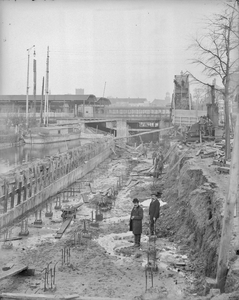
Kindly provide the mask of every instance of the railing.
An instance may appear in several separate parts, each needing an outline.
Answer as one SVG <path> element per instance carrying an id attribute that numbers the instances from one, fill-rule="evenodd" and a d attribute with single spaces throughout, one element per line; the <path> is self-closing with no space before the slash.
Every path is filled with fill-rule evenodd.
<path id="1" fill-rule="evenodd" d="M 104 112 L 94 111 L 91 116 L 87 115 L 87 116 L 92 118 L 107 119 L 116 119 L 149 120 L 170 120 L 170 110 L 167 108 L 163 108 L 151 107 L 149 108 L 145 107 L 129 108 L 115 107 L 110 108 L 106 108 Z M 74 113 L 58 112 L 49 112 L 49 118 L 72 118 L 75 116 Z M 25 118 L 27 114 L 23 113 L 14 113 L 8 112 L 10 113 L 0 113 L 0 117 L 1 119 L 13 117 L 21 117 Z M 28 117 L 31 118 L 35 117 L 39 119 L 40 117 L 40 113 L 29 113 Z"/>
<path id="2" fill-rule="evenodd" d="M 126 111 L 123 113 L 104 113 L 106 114 L 100 113 L 95 113 L 94 116 L 95 118 L 106 119 L 122 119 L 139 120 L 170 120 L 170 113 L 159 114 L 143 113 L 139 112 L 141 113 L 128 112 Z"/>
<path id="3" fill-rule="evenodd" d="M 177 109 L 172 111 L 172 117 L 174 126 L 175 125 L 185 126 L 190 125 L 197 123 L 200 117 L 200 116 L 204 116 L 207 115 L 207 111 L 199 110 L 198 111 L 194 110 L 185 110 Z"/>
<path id="4" fill-rule="evenodd" d="M 56 112 L 49 112 L 48 117 L 53 118 L 69 117 L 70 118 L 74 117 L 74 113 Z M 10 112 L 6 113 L 0 113 L 0 118 L 18 117 L 26 117 L 26 114 L 24 113 L 19 113 Z M 40 113 L 35 113 L 37 114 L 31 113 L 29 113 L 28 116 L 30 118 L 37 117 L 35 118 L 40 118 Z"/>

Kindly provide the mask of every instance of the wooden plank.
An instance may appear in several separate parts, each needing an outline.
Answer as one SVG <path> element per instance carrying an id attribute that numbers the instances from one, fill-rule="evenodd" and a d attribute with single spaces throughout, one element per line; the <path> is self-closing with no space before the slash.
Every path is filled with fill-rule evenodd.
<path id="1" fill-rule="evenodd" d="M 64 233 L 66 229 L 67 229 L 71 222 L 73 217 L 70 218 L 64 221 L 57 233 L 58 234 L 54 237 L 57 239 L 60 239 Z"/>
<path id="2" fill-rule="evenodd" d="M 137 171 L 139 173 L 144 172 L 149 170 L 149 167 L 145 167 L 147 168 L 143 168 Z"/>
<path id="3" fill-rule="evenodd" d="M 132 179 L 131 178 L 126 182 L 126 186 L 127 186 L 131 183 Z"/>
<path id="4" fill-rule="evenodd" d="M 1 271 L 0 274 L 0 280 L 2 280 L 6 278 L 17 274 L 20 273 L 28 268 L 28 266 L 21 264 L 17 264 L 7 271 Z"/>
<path id="5" fill-rule="evenodd" d="M 95 189 L 91 184 L 90 182 L 89 185 L 89 186 L 92 194 L 96 194 L 96 190 Z"/>
<path id="6" fill-rule="evenodd" d="M 80 299 L 78 294 L 62 296 L 55 295 L 49 294 L 34 294 L 16 293 L 3 293 L 0 295 L 0 299 L 14 299 L 31 300 L 50 299 L 61 300 Z"/>
<path id="7" fill-rule="evenodd" d="M 82 198 L 84 202 L 85 203 L 89 203 L 89 201 L 87 193 L 81 193 Z"/>
<path id="8" fill-rule="evenodd" d="M 224 173 L 229 174 L 230 172 L 230 168 L 224 167 L 218 167 L 219 174 L 220 173 Z"/>
<path id="9" fill-rule="evenodd" d="M 111 150 L 114 154 L 115 156 L 116 154 L 116 153 L 112 147 L 110 148 Z"/>
<path id="10" fill-rule="evenodd" d="M 200 153 L 201 155 L 202 149 L 201 149 L 197 151 L 196 155 L 197 157 Z"/>
<path id="11" fill-rule="evenodd" d="M 60 295 L 44 294 L 34 294 L 16 293 L 4 293 L 0 294 L 0 299 L 4 300 L 11 299 L 33 300 L 40 300 L 47 299 L 52 300 L 50 299 L 59 300 L 69 300 L 73 299 L 84 300 L 129 300 L 129 298 L 120 298 L 104 297 L 84 296 L 77 295 L 77 294 L 61 296 Z"/>
<path id="12" fill-rule="evenodd" d="M 15 236 L 17 237 L 13 237 L 5 239 L 1 239 L 0 242 L 12 241 L 16 240 L 20 240 L 23 238 L 21 237 Z"/>

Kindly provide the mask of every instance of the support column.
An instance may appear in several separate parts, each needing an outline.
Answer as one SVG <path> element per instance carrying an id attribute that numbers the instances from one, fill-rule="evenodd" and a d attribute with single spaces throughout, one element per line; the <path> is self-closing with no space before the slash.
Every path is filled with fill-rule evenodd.
<path id="1" fill-rule="evenodd" d="M 59 193 L 56 197 L 55 207 L 53 208 L 57 209 L 61 209 L 62 205 L 61 204 L 61 197 Z"/>
<path id="2" fill-rule="evenodd" d="M 21 221 L 21 230 L 19 234 L 19 236 L 25 236 L 29 235 L 28 224 L 28 218 L 25 218 L 27 219 Z"/>
<path id="3" fill-rule="evenodd" d="M 3 243 L 1 248 L 4 249 L 12 249 L 13 247 L 13 245 L 11 241 L 12 232 L 12 228 L 9 228 L 9 230 L 8 228 L 4 234 L 4 243 Z"/>
<path id="4" fill-rule="evenodd" d="M 18 187 L 18 195 L 17 200 L 17 204 L 18 206 L 21 202 L 22 196 L 21 198 L 22 192 L 22 183 L 20 180 Z"/>
<path id="5" fill-rule="evenodd" d="M 102 215 L 101 211 L 99 207 L 96 208 L 95 217 L 96 221 L 102 221 L 103 219 L 103 213 Z"/>
<path id="6" fill-rule="evenodd" d="M 11 209 L 14 208 L 14 204 L 15 194 L 15 184 L 12 185 L 11 194 Z"/>
<path id="7" fill-rule="evenodd" d="M 127 139 L 125 138 L 124 140 L 124 137 L 128 136 L 129 134 L 126 121 L 124 120 L 117 120 L 117 138 L 123 138 L 121 139 L 119 140 L 121 145 L 124 146 L 125 146 Z"/>
<path id="8" fill-rule="evenodd" d="M 37 210 L 35 213 L 35 218 L 34 225 L 42 225 L 43 221 L 42 223 L 42 218 L 41 214 L 42 216 L 42 211 L 41 210 Z"/>
<path id="9" fill-rule="evenodd" d="M 52 217 L 53 216 L 52 207 L 52 203 L 48 203 L 47 202 L 46 207 L 45 217 Z"/>
<path id="10" fill-rule="evenodd" d="M 4 180 L 4 195 L 5 193 L 4 201 L 4 205 L 3 203 L 4 208 L 4 212 L 7 212 L 8 208 L 8 204 L 9 192 L 9 184 L 7 180 Z"/>
<path id="11" fill-rule="evenodd" d="M 69 202 L 68 196 L 69 197 L 68 193 L 69 195 L 68 191 L 63 191 L 63 198 L 62 202 L 64 203 Z"/>

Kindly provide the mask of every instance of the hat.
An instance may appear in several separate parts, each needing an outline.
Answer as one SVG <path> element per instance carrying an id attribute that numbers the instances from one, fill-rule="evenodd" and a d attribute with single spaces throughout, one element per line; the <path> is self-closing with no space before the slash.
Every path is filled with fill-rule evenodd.
<path id="1" fill-rule="evenodd" d="M 157 193 L 151 193 L 151 196 L 155 196 L 158 197 Z"/>
<path id="2" fill-rule="evenodd" d="M 139 200 L 136 198 L 134 198 L 133 201 L 133 203 L 139 203 Z"/>

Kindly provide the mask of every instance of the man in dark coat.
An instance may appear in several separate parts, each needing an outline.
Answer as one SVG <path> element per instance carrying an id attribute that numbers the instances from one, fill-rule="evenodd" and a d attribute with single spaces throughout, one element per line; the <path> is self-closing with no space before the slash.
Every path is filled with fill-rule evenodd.
<path id="1" fill-rule="evenodd" d="M 139 200 L 136 198 L 134 198 L 133 201 L 134 206 L 131 212 L 130 223 L 130 229 L 133 233 L 135 238 L 135 246 L 140 247 L 140 242 L 142 231 L 142 227 L 143 211 L 142 207 L 139 206 Z"/>
<path id="2" fill-rule="evenodd" d="M 154 235 L 155 233 L 155 224 L 158 218 L 159 218 L 160 208 L 160 203 L 157 197 L 157 195 L 156 193 L 151 195 L 152 197 L 151 203 L 150 203 L 149 207 L 150 225 L 150 231 L 151 235 Z"/>

